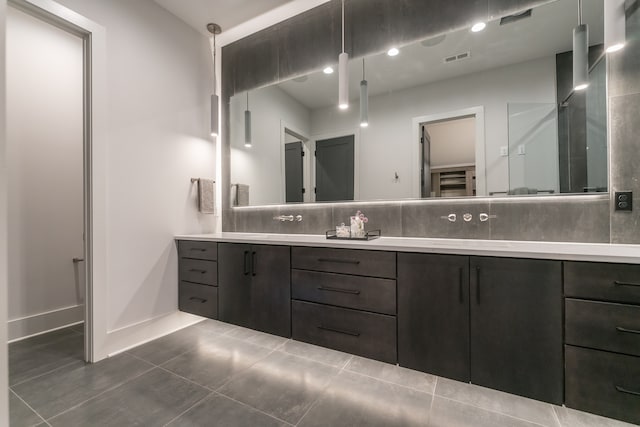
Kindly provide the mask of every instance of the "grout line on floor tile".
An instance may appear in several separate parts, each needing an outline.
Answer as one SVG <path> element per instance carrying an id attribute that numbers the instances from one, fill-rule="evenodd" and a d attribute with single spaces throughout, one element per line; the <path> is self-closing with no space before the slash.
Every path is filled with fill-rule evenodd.
<path id="1" fill-rule="evenodd" d="M 433 412 L 433 408 L 434 402 L 436 398 L 436 388 L 438 383 L 439 377 L 434 375 L 435 379 L 432 397 L 431 396 L 431 401 L 428 414 L 427 423 L 428 427 L 431 423 L 431 420 Z"/>
<path id="2" fill-rule="evenodd" d="M 88 402 L 98 398 L 106 393 L 111 391 L 128 383 L 148 373 L 154 369 L 159 368 L 155 366 L 151 366 L 150 368 L 122 382 L 118 383 L 94 396 L 79 403 L 59 413 L 47 418 L 47 421 L 51 420 L 75 409 L 83 405 Z"/>
<path id="3" fill-rule="evenodd" d="M 42 373 L 21 381 L 17 383 L 11 384 L 10 383 L 10 387 L 15 387 L 21 385 L 25 383 L 39 378 L 52 373 L 58 370 L 62 369 L 71 365 L 75 363 L 82 362 L 86 364 L 85 360 L 80 359 L 78 360 L 74 360 L 70 362 L 60 366 L 58 366 L 46 372 Z"/>
<path id="4" fill-rule="evenodd" d="M 168 422 L 163 425 L 165 427 L 169 425 L 181 417 L 203 401 L 207 399 L 214 394 L 216 393 L 212 391 L 206 395 L 202 398 L 197 401 L 192 405 L 188 408 L 172 419 Z"/>
<path id="5" fill-rule="evenodd" d="M 256 408 L 248 404 L 241 401 L 239 401 L 231 397 L 217 391 L 214 392 L 214 393 L 224 398 L 226 398 L 237 403 L 241 405 L 249 408 L 269 417 L 290 426 L 294 426 L 296 425 L 290 423 L 275 416 L 265 412 L 258 408 Z"/>
<path id="6" fill-rule="evenodd" d="M 554 415 L 554 417 L 557 423 L 557 427 L 562 427 L 562 423 L 561 422 L 558 414 L 556 410 L 556 405 L 552 405 L 552 411 Z M 560 408 L 562 408 L 562 406 L 557 406 Z"/>
<path id="7" fill-rule="evenodd" d="M 14 395 L 23 403 L 33 412 L 44 422 L 48 424 L 44 418 L 19 395 L 13 390 L 14 389 L 9 388 L 9 391 Z M 37 423 L 39 424 L 34 424 L 37 425 L 42 423 Z"/>
<path id="8" fill-rule="evenodd" d="M 214 392 L 215 390 L 206 385 L 201 384 L 195 381 L 180 375 L 176 373 L 161 366 L 157 366 L 157 368 L 162 370 L 170 374 L 186 381 L 193 384 L 206 389 L 207 390 L 211 392 Z"/>
<path id="9" fill-rule="evenodd" d="M 433 393 L 426 391 L 413 387 L 383 379 L 379 378 L 352 370 L 347 368 L 343 369 L 350 373 L 378 381 L 388 384 L 400 387 L 407 389 L 424 394 L 431 395 L 435 397 L 435 385 L 433 388 Z M 433 375 L 431 374 L 425 374 L 426 375 Z"/>
<path id="10" fill-rule="evenodd" d="M 511 415 L 503 413 L 498 411 L 492 410 L 472 404 L 454 399 L 442 396 L 437 396 L 439 398 L 455 402 L 464 405 L 479 409 L 488 412 L 506 417 L 517 420 L 525 422 L 536 426 L 543 427 L 549 427 L 534 421 L 521 418 Z M 435 401 L 436 396 L 433 397 Z"/>
<path id="11" fill-rule="evenodd" d="M 340 370 L 344 369 L 344 365 L 342 368 L 339 366 L 334 365 L 324 362 L 305 356 L 293 353 L 283 349 L 284 350 L 278 350 L 288 355 L 294 356 L 303 359 L 329 367 Z M 349 357 L 345 365 L 350 361 L 353 357 L 353 355 L 348 355 Z M 334 351 L 339 352 L 336 350 L 331 350 Z"/>

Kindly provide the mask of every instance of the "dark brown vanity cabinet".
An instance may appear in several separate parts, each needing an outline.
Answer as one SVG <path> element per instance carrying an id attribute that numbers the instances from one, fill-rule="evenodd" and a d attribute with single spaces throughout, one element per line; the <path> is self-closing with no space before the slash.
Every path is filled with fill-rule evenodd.
<path id="1" fill-rule="evenodd" d="M 219 317 L 222 321 L 285 337 L 291 337 L 290 247 L 279 246 L 220 243 L 218 250 L 219 274 Z"/>
<path id="2" fill-rule="evenodd" d="M 379 251 L 294 247 L 292 251 L 292 334 L 294 339 L 391 363 L 397 363 L 396 342 L 396 253 Z"/>
<path id="3" fill-rule="evenodd" d="M 217 259 L 217 242 L 178 241 L 179 271 L 179 290 L 178 294 L 179 310 L 193 314 L 214 319 L 218 318 Z"/>
<path id="4" fill-rule="evenodd" d="M 565 289 L 565 374 L 566 406 L 634 423 L 640 424 L 640 265 L 576 262 L 566 262 L 564 271 Z"/>
<path id="5" fill-rule="evenodd" d="M 398 356 L 400 365 L 544 401 L 561 404 L 563 400 L 562 305 L 562 287 L 561 262 L 539 260 L 398 253 Z"/>

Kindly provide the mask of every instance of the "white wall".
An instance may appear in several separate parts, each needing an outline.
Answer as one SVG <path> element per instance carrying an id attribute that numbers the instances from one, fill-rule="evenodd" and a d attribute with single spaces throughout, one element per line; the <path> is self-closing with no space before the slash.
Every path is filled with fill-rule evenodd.
<path id="1" fill-rule="evenodd" d="M 7 326 L 5 320 L 7 316 L 7 237 L 7 192 L 6 149 L 5 144 L 6 140 L 5 109 L 5 36 L 6 0 L 0 0 L 0 425 L 9 425 L 8 392 L 8 369 L 7 344 Z"/>
<path id="2" fill-rule="evenodd" d="M 369 101 L 369 127 L 360 131 L 360 156 L 358 160 L 360 168 L 360 200 L 412 198 L 411 174 L 412 166 L 411 144 L 416 142 L 412 141 L 412 118 L 443 113 L 478 106 L 485 106 L 485 144 L 487 191 L 506 191 L 508 184 L 508 158 L 499 156 L 499 147 L 508 145 L 507 115 L 507 102 L 555 102 L 555 57 L 549 57 L 440 82 L 389 94 L 372 97 Z M 334 107 L 312 111 L 311 128 L 312 135 L 327 133 L 335 129 L 352 129 L 358 118 L 357 104 L 353 103 L 348 112 L 340 112 Z M 397 181 L 393 179 L 396 170 L 401 178 Z"/>
<path id="3" fill-rule="evenodd" d="M 173 236 L 179 233 L 199 233 L 216 231 L 214 216 L 198 214 L 195 201 L 196 187 L 190 183 L 190 177 L 215 177 L 215 146 L 208 133 L 211 62 L 207 39 L 150 0 L 127 1 L 123 0 L 59 0 L 61 4 L 103 27 L 106 35 L 106 90 L 109 98 L 106 107 L 107 157 L 105 174 L 106 256 L 104 284 L 98 291 L 105 298 L 94 300 L 97 322 L 96 359 L 174 329 L 188 321 L 188 316 L 177 313 L 177 257 Z"/>
<path id="4" fill-rule="evenodd" d="M 10 7 L 7 16 L 7 137 L 9 229 L 8 243 L 12 249 L 9 253 L 9 339 L 15 339 L 83 320 L 84 280 L 84 265 L 72 263 L 73 257 L 83 257 L 83 42 L 81 38 Z M 55 320 L 54 310 L 60 318 Z M 41 75 L 45 69 L 47 78 Z"/>
<path id="5" fill-rule="evenodd" d="M 249 104 L 252 122 L 252 148 L 244 147 L 244 112 L 246 108 L 246 92 L 232 97 L 230 106 L 231 128 L 230 134 L 231 148 L 231 183 L 249 184 L 250 205 L 258 205 L 278 203 L 284 203 L 284 184 L 281 171 L 283 147 L 282 136 L 282 125 L 290 126 L 296 131 L 308 135 L 310 128 L 310 111 L 275 85 L 249 92 Z"/>

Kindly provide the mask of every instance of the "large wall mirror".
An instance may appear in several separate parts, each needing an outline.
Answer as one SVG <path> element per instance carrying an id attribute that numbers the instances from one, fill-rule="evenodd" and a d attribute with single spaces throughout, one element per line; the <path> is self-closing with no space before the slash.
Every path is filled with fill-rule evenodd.
<path id="1" fill-rule="evenodd" d="M 338 86 L 337 64 L 327 64 L 324 70 L 233 96 L 230 101 L 230 121 L 232 206 L 352 200 L 368 201 L 425 198 L 546 194 L 550 195 L 608 191 L 606 61 L 603 51 L 603 1 L 584 1 L 583 20 L 589 26 L 589 86 L 583 91 L 573 91 L 572 30 L 578 23 L 578 0 L 558 0 L 489 22 L 482 31 L 460 30 L 397 48 L 395 57 L 385 53 L 349 61 L 350 108 L 344 111 L 337 108 Z M 361 81 L 367 83 L 367 114 L 362 118 Z"/>

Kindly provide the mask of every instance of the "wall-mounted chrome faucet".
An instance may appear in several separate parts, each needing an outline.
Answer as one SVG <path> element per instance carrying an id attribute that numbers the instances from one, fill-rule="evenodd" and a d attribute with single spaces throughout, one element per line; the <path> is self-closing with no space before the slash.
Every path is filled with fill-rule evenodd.
<path id="1" fill-rule="evenodd" d="M 281 216 L 277 216 L 273 217 L 273 220 L 277 220 L 283 222 L 287 221 L 289 222 L 293 222 L 294 220 L 298 222 L 301 222 L 303 218 L 302 215 L 296 215 L 294 218 L 294 215 L 279 215 Z"/>
<path id="2" fill-rule="evenodd" d="M 454 213 L 452 213 L 446 216 L 441 216 L 441 219 L 446 219 L 451 222 L 456 222 L 457 218 L 457 215 Z"/>
<path id="3" fill-rule="evenodd" d="M 479 213 L 479 218 L 481 222 L 485 222 L 489 220 L 489 219 L 493 219 L 497 217 L 496 215 L 490 215 L 485 213 L 481 213 L 480 215 Z"/>

